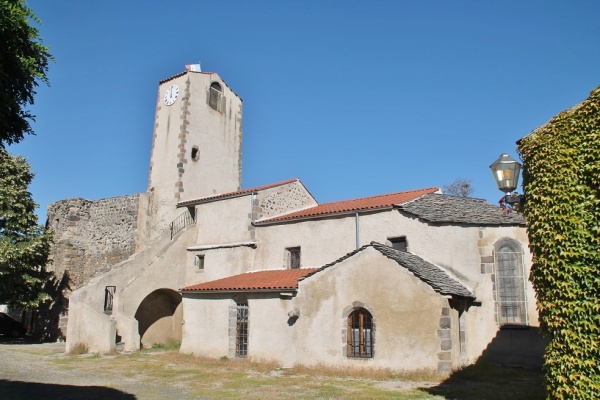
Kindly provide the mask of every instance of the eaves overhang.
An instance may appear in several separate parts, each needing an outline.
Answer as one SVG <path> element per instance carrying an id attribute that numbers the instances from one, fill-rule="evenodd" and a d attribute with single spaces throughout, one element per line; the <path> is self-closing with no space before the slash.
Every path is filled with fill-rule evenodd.
<path id="1" fill-rule="evenodd" d="M 258 193 L 257 191 L 253 191 L 249 192 L 245 192 L 237 194 L 226 196 L 214 196 L 202 199 L 191 200 L 183 201 L 177 203 L 176 208 L 186 207 L 215 202 L 223 200 L 228 199 L 243 197 L 251 195 Z"/>
<path id="2" fill-rule="evenodd" d="M 297 217 L 288 217 L 290 218 L 280 217 L 272 218 L 262 221 L 254 221 L 252 225 L 258 226 L 275 225 L 279 224 L 292 223 L 311 220 L 315 220 L 348 216 L 354 216 L 357 214 L 368 214 L 383 211 L 391 210 L 396 206 L 382 206 L 384 207 L 371 208 L 328 213 Z"/>
<path id="3" fill-rule="evenodd" d="M 254 241 L 249 241 L 247 242 L 228 243 L 222 244 L 215 244 L 199 245 L 187 247 L 186 251 L 201 251 L 226 248 L 244 247 L 257 248 L 258 242 Z"/>
<path id="4" fill-rule="evenodd" d="M 280 288 L 278 289 L 225 289 L 203 290 L 187 290 L 181 289 L 178 291 L 182 293 L 195 294 L 206 294 L 229 293 L 279 293 L 282 295 L 292 292 L 295 294 L 298 290 L 294 288 Z"/>
<path id="5" fill-rule="evenodd" d="M 176 206 L 177 208 L 186 207 L 209 203 L 223 200 L 252 195 L 255 195 L 264 190 L 275 188 L 296 182 L 300 182 L 299 178 L 294 178 L 283 181 L 265 185 L 236 191 L 227 193 L 210 196 L 196 199 L 187 200 L 178 202 Z"/>

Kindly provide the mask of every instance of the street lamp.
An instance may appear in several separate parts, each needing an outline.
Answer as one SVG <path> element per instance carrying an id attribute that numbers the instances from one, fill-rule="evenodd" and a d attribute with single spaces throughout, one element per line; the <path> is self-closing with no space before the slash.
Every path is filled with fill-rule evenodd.
<path id="1" fill-rule="evenodd" d="M 521 201 L 522 196 L 513 191 L 517 188 L 519 176 L 522 165 L 504 152 L 493 164 L 489 165 L 499 189 L 505 193 L 504 201 L 510 205 L 515 205 Z"/>

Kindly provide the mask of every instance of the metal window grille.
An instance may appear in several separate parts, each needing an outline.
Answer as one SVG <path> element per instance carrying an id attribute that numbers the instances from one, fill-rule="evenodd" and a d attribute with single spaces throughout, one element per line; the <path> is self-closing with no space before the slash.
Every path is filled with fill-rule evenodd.
<path id="1" fill-rule="evenodd" d="M 368 358 L 373 357 L 373 330 L 372 317 L 369 312 L 364 309 L 358 309 L 351 313 L 348 318 L 347 339 L 347 357 Z"/>
<path id="2" fill-rule="evenodd" d="M 243 357 L 247 356 L 248 350 L 248 313 L 249 309 L 247 303 L 238 303 L 236 309 L 237 307 L 236 324 L 236 348 L 235 353 L 236 357 Z"/>
<path id="3" fill-rule="evenodd" d="M 113 303 L 114 295 L 116 291 L 116 286 L 106 286 L 105 288 L 104 309 L 105 312 L 112 311 L 113 309 Z"/>
<path id="4" fill-rule="evenodd" d="M 515 252 L 507 246 L 502 246 L 496 253 L 496 296 L 498 320 L 500 325 L 509 324 L 527 324 L 525 281 L 523 267 L 522 252 Z"/>

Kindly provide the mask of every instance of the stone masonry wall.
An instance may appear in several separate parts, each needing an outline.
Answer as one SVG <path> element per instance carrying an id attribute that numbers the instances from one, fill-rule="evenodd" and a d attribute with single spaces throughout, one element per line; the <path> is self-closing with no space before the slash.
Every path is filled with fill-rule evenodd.
<path id="1" fill-rule="evenodd" d="M 130 257 L 136 251 L 136 236 L 140 194 L 136 194 L 91 201 L 79 198 L 75 198 L 59 201 L 49 205 L 47 226 L 54 232 L 54 244 L 51 249 L 50 257 L 53 261 L 50 267 L 61 278 L 66 270 L 70 278 L 70 289 L 75 290 L 85 285 L 93 278 L 110 270 L 112 266 Z"/>
<path id="2" fill-rule="evenodd" d="M 285 185 L 261 192 L 255 200 L 253 210 L 254 218 L 258 220 L 278 215 L 298 209 L 304 208 L 309 205 L 315 205 L 314 200 L 298 182 Z"/>

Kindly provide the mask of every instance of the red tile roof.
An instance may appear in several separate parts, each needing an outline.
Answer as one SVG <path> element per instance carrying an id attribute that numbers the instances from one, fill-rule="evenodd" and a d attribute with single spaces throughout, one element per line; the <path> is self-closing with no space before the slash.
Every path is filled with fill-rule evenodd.
<path id="1" fill-rule="evenodd" d="M 180 290 L 185 292 L 190 291 L 206 292 L 221 291 L 259 291 L 296 290 L 298 287 L 298 280 L 318 270 L 320 268 L 303 268 L 301 269 L 271 270 L 265 270 L 245 273 L 195 285 L 186 287 Z"/>
<path id="2" fill-rule="evenodd" d="M 418 198 L 426 194 L 433 193 L 439 191 L 439 187 L 428 188 L 401 192 L 342 201 L 326 203 L 303 210 L 256 222 L 257 225 L 296 219 L 308 218 L 335 214 L 339 214 L 390 207 L 402 204 Z"/>
<path id="3" fill-rule="evenodd" d="M 254 193 L 259 191 L 276 187 L 295 182 L 300 180 L 297 178 L 293 178 L 295 179 L 291 179 L 279 182 L 256 187 L 228 193 L 213 196 L 190 200 L 182 201 L 177 203 L 177 207 L 181 207 L 209 202 L 226 198 L 235 197 L 241 196 Z"/>

